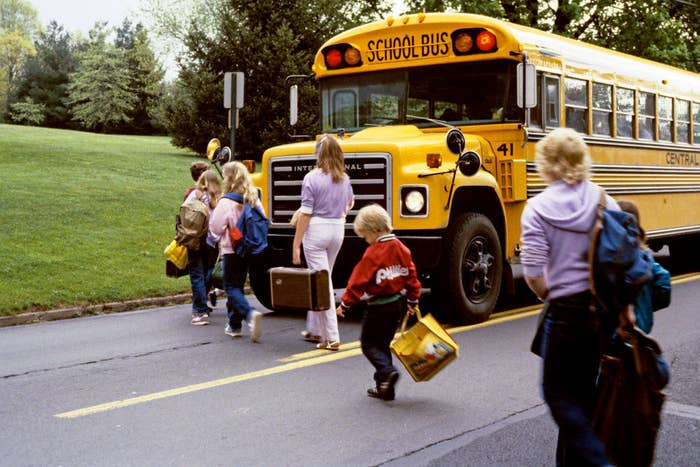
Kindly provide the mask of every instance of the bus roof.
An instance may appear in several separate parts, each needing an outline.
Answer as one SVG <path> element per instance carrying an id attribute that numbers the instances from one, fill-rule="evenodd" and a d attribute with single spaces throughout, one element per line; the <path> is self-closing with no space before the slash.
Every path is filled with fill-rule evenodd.
<path id="1" fill-rule="evenodd" d="M 317 53 L 313 69 L 317 78 L 341 74 L 365 72 L 415 66 L 428 66 L 456 62 L 501 59 L 519 60 L 517 53 L 527 52 L 529 61 L 536 64 L 538 68 L 570 76 L 576 76 L 674 95 L 686 95 L 691 98 L 700 98 L 700 75 L 695 73 L 543 31 L 484 16 L 462 13 L 418 13 L 371 23 L 348 30 L 328 40 Z M 430 50 L 425 46 L 449 41 L 451 32 L 465 28 L 483 28 L 495 34 L 497 38 L 498 47 L 493 53 L 464 56 L 455 56 L 450 43 L 448 54 L 421 54 L 420 50 Z M 323 52 L 328 46 L 347 43 L 359 50 L 363 59 L 363 66 L 329 71 L 324 60 Z M 366 58 L 379 48 L 377 41 L 384 47 L 399 47 L 400 51 L 412 50 L 416 53 L 403 55 L 399 52 L 394 52 L 396 56 L 370 63 Z"/>

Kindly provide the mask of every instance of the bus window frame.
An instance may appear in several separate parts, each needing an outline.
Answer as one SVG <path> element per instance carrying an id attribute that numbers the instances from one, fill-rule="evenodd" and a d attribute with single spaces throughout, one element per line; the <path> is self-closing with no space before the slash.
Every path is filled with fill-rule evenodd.
<path id="1" fill-rule="evenodd" d="M 657 128 L 658 121 L 657 120 L 657 111 L 658 107 L 657 102 L 657 97 L 656 93 L 642 90 L 637 90 L 636 101 L 637 129 L 637 139 L 647 141 L 658 141 Z M 641 109 L 642 100 L 643 96 L 652 96 L 653 108 L 650 114 L 648 109 L 644 110 L 648 113 L 642 114 Z M 648 138 L 641 136 L 643 128 L 642 125 L 642 119 L 647 120 L 652 119 L 651 132 L 651 136 Z M 645 105 L 648 103 L 645 99 Z"/>
<path id="2" fill-rule="evenodd" d="M 616 138 L 635 139 L 637 114 L 636 113 L 636 91 L 632 88 L 621 86 L 616 86 L 614 90 L 614 95 L 615 103 L 614 101 L 615 113 L 615 133 L 614 137 Z M 632 93 L 632 107 L 631 111 L 621 111 L 620 108 L 618 95 L 618 91 L 628 91 Z M 619 116 L 631 116 L 630 128 L 631 132 L 629 136 L 619 134 L 620 127 L 619 122 Z"/>
<path id="3" fill-rule="evenodd" d="M 700 101 L 692 101 L 691 112 L 691 121 L 692 143 L 690 144 L 696 145 L 700 145 Z"/>
<path id="4" fill-rule="evenodd" d="M 676 136 L 674 120 L 674 100 L 672 96 L 658 94 L 656 99 L 657 101 L 657 119 L 658 141 L 663 142 L 676 142 Z M 666 101 L 670 102 L 670 117 L 662 117 L 661 114 L 662 102 Z M 668 139 L 662 138 L 662 122 L 667 123 L 670 125 Z"/>
<path id="5" fill-rule="evenodd" d="M 591 92 L 591 123 L 590 134 L 597 136 L 612 138 L 614 133 L 614 117 L 615 113 L 614 104 L 614 84 L 603 82 L 591 82 L 590 90 Z M 596 99 L 595 101 L 596 94 L 594 90 L 596 86 L 603 86 L 608 88 L 609 92 L 610 105 L 609 109 L 601 107 L 596 107 Z M 600 113 L 603 112 L 607 114 L 608 126 L 609 133 L 597 133 L 595 124 L 596 120 L 595 118 L 596 112 Z"/>
<path id="6" fill-rule="evenodd" d="M 552 74 L 543 74 L 544 84 L 543 89 L 544 99 L 543 97 L 542 116 L 543 124 L 545 130 L 559 128 L 561 124 L 561 107 L 562 101 L 561 94 L 562 90 L 561 83 L 561 76 Z M 550 113 L 548 110 L 550 106 L 548 90 L 548 86 L 550 79 L 552 84 L 554 84 L 556 88 L 556 93 L 552 94 L 556 96 L 557 100 L 551 107 L 554 111 L 555 115 L 553 120 L 550 120 Z"/>
<path id="7" fill-rule="evenodd" d="M 590 80 L 572 76 L 566 76 L 564 79 L 564 112 L 565 126 L 574 130 L 582 134 L 589 134 L 590 106 L 589 96 L 590 92 Z M 567 85 L 576 82 L 584 83 L 585 88 L 582 95 L 585 97 L 585 103 L 582 105 L 578 103 L 570 103 L 568 98 L 570 89 Z M 585 127 L 581 129 L 575 127 L 569 126 L 569 109 L 576 111 L 583 111 L 583 116 L 582 121 Z"/>
<path id="8" fill-rule="evenodd" d="M 676 134 L 676 138 L 675 142 L 678 144 L 690 144 L 691 140 L 691 127 L 690 123 L 691 115 L 691 100 L 687 99 L 676 98 L 674 101 L 674 117 Z M 681 126 L 685 126 L 686 131 L 685 140 L 679 142 L 678 130 Z M 681 103 L 685 103 L 687 112 L 686 117 L 685 115 L 686 120 L 681 120 L 679 113 L 681 107 Z"/>

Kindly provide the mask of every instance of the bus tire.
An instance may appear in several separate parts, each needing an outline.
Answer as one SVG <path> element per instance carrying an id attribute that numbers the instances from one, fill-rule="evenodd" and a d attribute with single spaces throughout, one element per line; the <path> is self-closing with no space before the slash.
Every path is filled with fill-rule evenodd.
<path id="1" fill-rule="evenodd" d="M 486 321 L 494 309 L 500 293 L 503 271 L 503 256 L 499 237 L 492 223 L 486 216 L 476 213 L 466 213 L 455 218 L 447 233 L 437 286 L 438 292 L 437 297 L 443 307 L 452 309 L 454 318 L 463 323 L 473 323 Z"/>
<path id="2" fill-rule="evenodd" d="M 268 309 L 272 309 L 272 302 L 270 286 L 270 275 L 268 271 L 271 267 L 277 266 L 276 256 L 274 251 L 269 246 L 266 250 L 251 262 L 249 272 L 249 284 L 256 298 L 262 306 Z"/>

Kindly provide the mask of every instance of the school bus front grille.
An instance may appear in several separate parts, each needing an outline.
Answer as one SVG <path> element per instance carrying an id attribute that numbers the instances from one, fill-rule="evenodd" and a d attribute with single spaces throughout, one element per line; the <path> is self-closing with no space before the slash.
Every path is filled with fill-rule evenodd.
<path id="1" fill-rule="evenodd" d="M 391 171 L 390 156 L 385 153 L 360 154 L 345 153 L 345 168 L 350 177 L 355 197 L 355 204 L 345 220 L 351 225 L 359 209 L 370 203 L 376 203 L 384 208 L 391 214 Z M 288 224 L 295 210 L 299 208 L 301 201 L 301 186 L 304 176 L 315 167 L 316 160 L 314 155 L 280 157 L 271 160 L 269 166 L 270 180 L 268 188 L 270 195 L 270 205 L 268 210 L 272 224 Z"/>

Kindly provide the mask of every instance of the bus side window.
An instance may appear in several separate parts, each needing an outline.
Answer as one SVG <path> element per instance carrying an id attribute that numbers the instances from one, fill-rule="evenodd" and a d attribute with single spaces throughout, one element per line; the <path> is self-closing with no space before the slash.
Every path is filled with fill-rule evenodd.
<path id="1" fill-rule="evenodd" d="M 673 100 L 671 97 L 663 96 L 658 96 L 658 113 L 659 121 L 658 125 L 659 129 L 659 141 L 673 141 Z"/>
<path id="2" fill-rule="evenodd" d="M 358 126 L 356 115 L 357 115 L 357 96 L 353 91 L 345 90 L 338 91 L 333 94 L 333 121 L 332 126 L 336 128 L 354 128 Z"/>
<path id="3" fill-rule="evenodd" d="M 639 92 L 638 97 L 638 109 L 639 119 L 638 117 L 639 134 L 638 138 L 652 140 L 654 139 L 655 123 L 655 115 L 656 111 L 655 106 L 655 94 L 644 92 Z"/>
<path id="4" fill-rule="evenodd" d="M 613 121 L 612 104 L 612 86 L 607 84 L 593 83 L 592 88 L 593 130 L 593 134 L 608 136 L 612 136 Z"/>
<path id="5" fill-rule="evenodd" d="M 692 105 L 693 123 L 693 144 L 700 145 L 700 103 L 694 101 Z"/>
<path id="6" fill-rule="evenodd" d="M 565 78 L 565 106 L 566 112 L 565 121 L 566 127 L 571 128 L 581 133 L 588 134 L 588 95 L 587 88 L 588 82 L 583 80 L 570 78 Z"/>
<path id="7" fill-rule="evenodd" d="M 617 88 L 615 92 L 616 104 L 616 118 L 617 136 L 621 137 L 632 138 L 633 136 L 634 118 L 634 90 L 622 88 Z"/>
<path id="8" fill-rule="evenodd" d="M 545 104 L 544 102 L 545 123 L 548 128 L 556 128 L 560 126 L 560 119 L 559 115 L 560 103 L 560 83 L 558 77 L 547 76 L 545 79 Z"/>
<path id="9" fill-rule="evenodd" d="M 690 123 L 690 102 L 688 101 L 680 99 L 676 101 L 676 125 L 677 143 L 689 143 L 690 141 L 689 137 Z"/>

